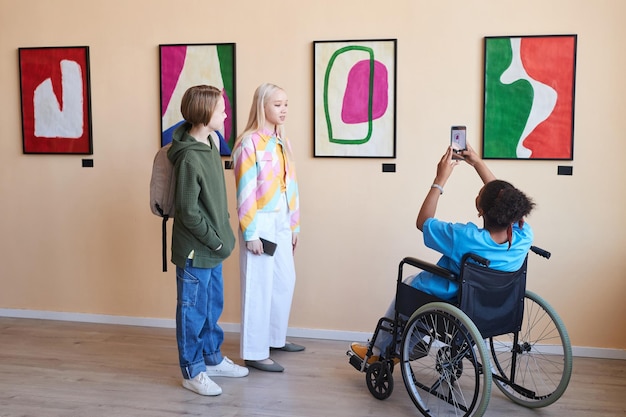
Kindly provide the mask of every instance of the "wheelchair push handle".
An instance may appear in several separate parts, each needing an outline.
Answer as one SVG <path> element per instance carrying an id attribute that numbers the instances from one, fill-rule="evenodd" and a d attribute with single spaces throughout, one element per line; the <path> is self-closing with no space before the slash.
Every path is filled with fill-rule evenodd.
<path id="1" fill-rule="evenodd" d="M 462 265 L 466 263 L 467 259 L 472 259 L 479 264 L 483 265 L 484 266 L 489 267 L 490 263 L 491 262 L 487 259 L 478 255 L 471 253 L 467 253 L 467 254 L 463 256 L 461 264 L 463 264 Z"/>
<path id="2" fill-rule="evenodd" d="M 536 246 L 531 246 L 530 250 L 536 254 L 543 257 L 550 260 L 551 254 L 549 251 L 543 249 Z"/>
<path id="3" fill-rule="evenodd" d="M 478 263 L 483 265 L 489 267 L 490 261 L 487 259 L 472 253 L 469 253 L 464 256 L 462 260 L 463 265 L 469 257 Z M 530 249 L 534 253 L 547 259 L 551 258 L 551 253 L 548 251 L 543 249 L 536 246 L 531 246 Z"/>

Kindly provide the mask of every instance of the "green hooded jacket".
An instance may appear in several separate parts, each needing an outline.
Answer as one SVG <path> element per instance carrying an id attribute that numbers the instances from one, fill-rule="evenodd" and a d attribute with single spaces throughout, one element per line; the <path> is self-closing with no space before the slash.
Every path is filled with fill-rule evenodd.
<path id="1" fill-rule="evenodd" d="M 231 254 L 235 244 L 235 237 L 230 224 L 224 175 L 220 153 L 213 140 L 209 137 L 210 147 L 196 140 L 188 134 L 192 124 L 185 122 L 175 130 L 171 147 L 168 152 L 168 157 L 173 164 L 176 177 L 175 212 L 172 235 L 172 262 L 183 269 L 191 251 L 194 251 L 193 266 L 199 268 L 214 268 Z"/>

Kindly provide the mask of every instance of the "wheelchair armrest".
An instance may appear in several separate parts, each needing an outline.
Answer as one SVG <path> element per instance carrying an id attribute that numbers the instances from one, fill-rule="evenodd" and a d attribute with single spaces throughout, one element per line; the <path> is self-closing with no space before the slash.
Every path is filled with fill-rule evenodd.
<path id="1" fill-rule="evenodd" d="M 457 277 L 455 274 L 448 270 L 437 265 L 416 258 L 410 257 L 405 257 L 400 264 L 401 269 L 403 264 L 408 264 L 412 266 L 439 276 L 456 281 Z"/>

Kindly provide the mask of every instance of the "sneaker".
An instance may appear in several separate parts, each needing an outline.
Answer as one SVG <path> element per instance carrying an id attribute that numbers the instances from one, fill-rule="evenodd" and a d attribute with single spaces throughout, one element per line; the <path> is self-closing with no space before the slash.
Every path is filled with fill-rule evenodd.
<path id="1" fill-rule="evenodd" d="M 196 377 L 189 379 L 183 379 L 182 386 L 187 389 L 192 391 L 198 394 L 208 396 L 216 396 L 222 394 L 222 389 L 213 381 L 207 376 L 205 372 L 200 372 Z"/>
<path id="2" fill-rule="evenodd" d="M 206 367 L 206 374 L 209 376 L 236 377 L 243 377 L 247 376 L 249 372 L 248 368 L 237 365 L 233 361 L 226 357 L 224 357 L 221 363 L 217 365 L 212 366 L 208 365 Z"/>
<path id="3" fill-rule="evenodd" d="M 368 346 L 355 342 L 351 343 L 351 349 L 360 359 L 364 360 L 368 350 Z M 379 355 L 373 355 L 368 359 L 367 364 L 371 364 L 380 360 Z M 401 361 L 398 357 L 394 357 L 392 362 L 396 365 Z"/>
<path id="4" fill-rule="evenodd" d="M 354 341 L 351 345 L 351 350 L 362 360 L 364 360 L 367 354 L 368 348 L 368 346 L 355 342 Z M 373 355 L 368 359 L 367 364 L 371 364 L 378 361 L 379 360 L 379 356 L 377 355 Z"/>

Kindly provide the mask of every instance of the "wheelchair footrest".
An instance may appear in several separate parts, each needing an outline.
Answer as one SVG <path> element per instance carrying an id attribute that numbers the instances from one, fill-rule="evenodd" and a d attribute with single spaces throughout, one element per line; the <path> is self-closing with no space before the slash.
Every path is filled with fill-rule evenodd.
<path id="1" fill-rule="evenodd" d="M 364 368 L 363 365 L 363 360 L 351 351 L 347 351 L 346 353 L 349 357 L 349 363 L 356 369 L 361 372 L 365 370 L 367 368 L 367 364 Z"/>

